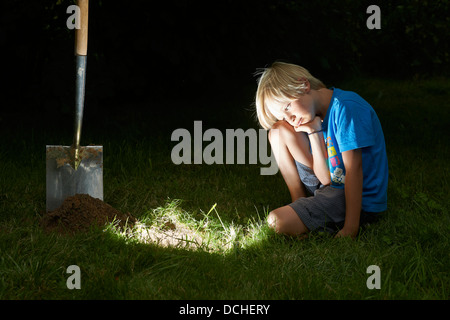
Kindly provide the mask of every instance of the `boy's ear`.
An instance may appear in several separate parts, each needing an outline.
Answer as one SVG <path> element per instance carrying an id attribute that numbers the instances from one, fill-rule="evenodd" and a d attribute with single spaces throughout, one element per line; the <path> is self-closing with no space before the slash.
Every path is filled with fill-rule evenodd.
<path id="1" fill-rule="evenodd" d="M 303 82 L 303 83 L 305 87 L 302 91 L 303 91 L 302 94 L 307 93 L 308 93 L 311 88 L 310 83 L 309 85 L 309 80 L 307 78 L 303 77 L 299 78 L 296 80 L 301 83 Z"/>
<path id="2" fill-rule="evenodd" d="M 304 92 L 307 93 L 310 91 L 310 84 L 309 80 L 305 77 L 303 77 L 298 79 L 299 82 L 304 82 L 305 87 Z"/>

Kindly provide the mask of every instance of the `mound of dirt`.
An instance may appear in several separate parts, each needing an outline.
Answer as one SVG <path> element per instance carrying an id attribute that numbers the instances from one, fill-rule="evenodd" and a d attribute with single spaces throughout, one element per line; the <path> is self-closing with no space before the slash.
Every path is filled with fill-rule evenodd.
<path id="1" fill-rule="evenodd" d="M 125 214 L 99 199 L 90 196 L 86 194 L 77 194 L 64 200 L 63 204 L 57 209 L 47 213 L 42 217 L 41 224 L 45 231 L 63 233 L 73 233 L 87 231 L 92 226 L 101 226 L 114 221 L 118 221 L 118 227 L 124 227 L 125 225 L 132 226 L 137 220 L 129 214 Z"/>

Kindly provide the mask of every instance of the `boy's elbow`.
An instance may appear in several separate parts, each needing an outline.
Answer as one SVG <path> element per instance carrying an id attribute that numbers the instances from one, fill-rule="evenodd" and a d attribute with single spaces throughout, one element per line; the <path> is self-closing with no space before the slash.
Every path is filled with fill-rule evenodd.
<path id="1" fill-rule="evenodd" d="M 319 179 L 322 185 L 326 186 L 331 185 L 331 178 L 330 177 L 323 179 Z"/>
<path id="2" fill-rule="evenodd" d="M 327 169 L 327 171 L 322 173 L 321 175 L 317 175 L 317 172 L 316 175 L 322 185 L 326 186 L 331 184 L 331 177 L 329 172 Z"/>

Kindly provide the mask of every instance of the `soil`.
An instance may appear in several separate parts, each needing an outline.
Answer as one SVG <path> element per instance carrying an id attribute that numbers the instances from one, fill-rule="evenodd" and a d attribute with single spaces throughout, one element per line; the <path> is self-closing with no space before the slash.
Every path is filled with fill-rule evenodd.
<path id="1" fill-rule="evenodd" d="M 57 165 L 56 168 L 59 168 L 67 164 L 69 165 L 73 162 L 74 156 L 74 149 L 70 146 L 46 146 L 46 160 L 55 159 Z M 96 160 L 96 164 L 103 167 L 101 155 L 103 151 L 102 146 L 90 145 L 85 147 L 80 145 L 80 160 L 88 159 L 92 159 Z"/>
<path id="2" fill-rule="evenodd" d="M 118 221 L 118 226 L 122 228 L 126 225 L 133 226 L 136 220 L 133 216 L 121 212 L 101 200 L 86 194 L 77 194 L 64 200 L 63 204 L 56 210 L 44 214 L 41 221 L 41 225 L 46 231 L 66 234 L 69 233 L 83 232 L 87 231 L 93 226 L 101 227 L 107 223 Z"/>

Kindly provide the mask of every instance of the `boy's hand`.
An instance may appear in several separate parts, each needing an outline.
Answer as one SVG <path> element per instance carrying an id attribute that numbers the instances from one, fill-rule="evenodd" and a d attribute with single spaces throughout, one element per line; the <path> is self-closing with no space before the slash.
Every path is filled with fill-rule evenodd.
<path id="1" fill-rule="evenodd" d="M 346 229 L 345 227 L 339 231 L 336 235 L 335 238 L 350 237 L 353 239 L 355 239 L 358 233 L 359 228 L 355 229 L 357 230 L 352 230 Z"/>
<path id="2" fill-rule="evenodd" d="M 313 120 L 307 123 L 302 124 L 298 126 L 295 126 L 294 129 L 297 132 L 304 132 L 309 133 L 323 129 L 322 128 L 322 121 L 320 117 L 316 116 Z"/>

